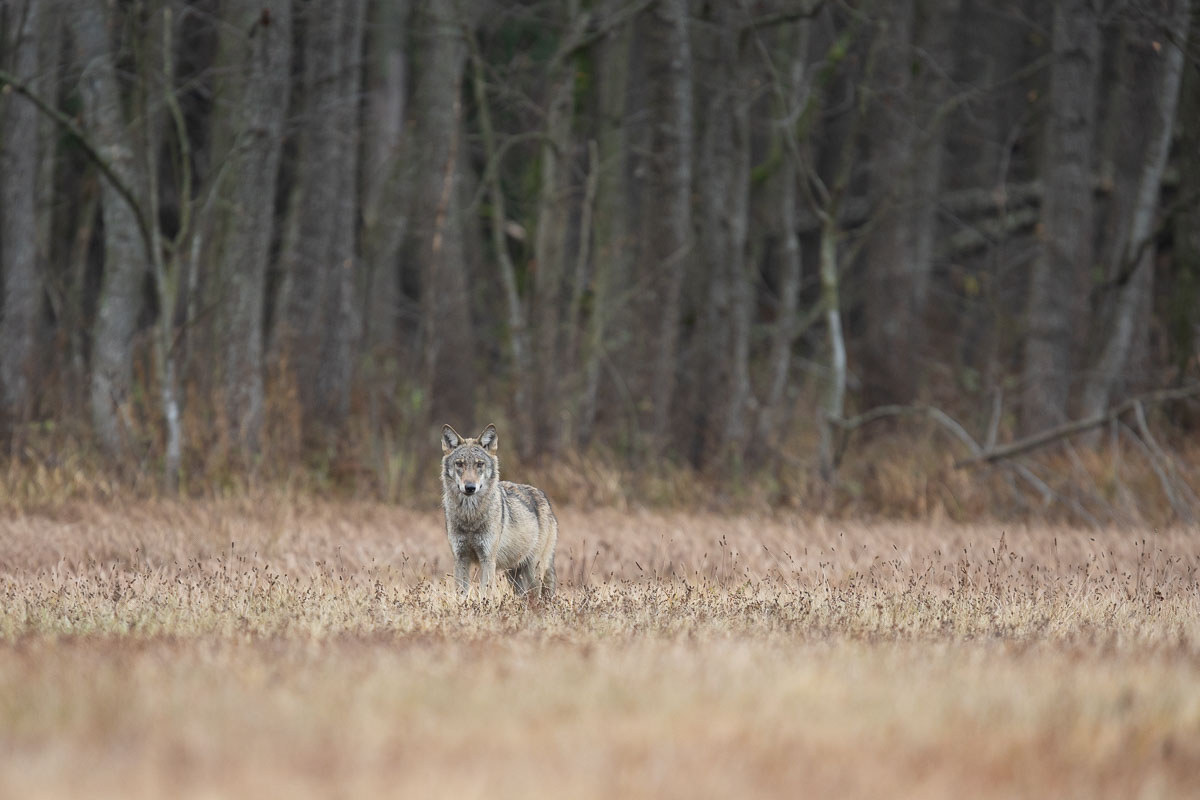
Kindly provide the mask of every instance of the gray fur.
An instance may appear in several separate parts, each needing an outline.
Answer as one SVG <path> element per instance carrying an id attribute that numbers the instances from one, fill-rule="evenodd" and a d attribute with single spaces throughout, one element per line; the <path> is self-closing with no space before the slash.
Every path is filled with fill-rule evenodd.
<path id="1" fill-rule="evenodd" d="M 471 564 L 479 564 L 482 595 L 489 598 L 494 595 L 496 570 L 504 572 L 516 593 L 534 600 L 552 598 L 555 588 L 554 551 L 557 538 L 557 521 L 545 493 L 534 487 L 500 480 L 497 433 L 491 424 L 475 439 L 463 438 L 448 424 L 442 430 L 443 459 L 442 464 L 443 502 L 448 538 L 455 562 L 455 578 L 458 591 L 468 595 Z"/>

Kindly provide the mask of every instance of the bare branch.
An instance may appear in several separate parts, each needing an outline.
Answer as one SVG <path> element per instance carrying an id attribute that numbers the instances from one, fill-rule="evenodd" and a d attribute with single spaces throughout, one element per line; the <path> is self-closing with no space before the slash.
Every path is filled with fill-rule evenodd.
<path id="1" fill-rule="evenodd" d="M 888 417 L 905 416 L 925 416 L 930 418 L 965 444 L 973 455 L 983 452 L 977 442 L 963 426 L 942 410 L 932 406 L 922 405 L 888 405 L 876 407 L 852 418 L 828 417 L 830 423 L 849 433 L 871 423 Z"/>
<path id="2" fill-rule="evenodd" d="M 583 22 L 577 26 L 568 39 L 555 55 L 552 64 L 560 62 L 574 55 L 599 40 L 618 27 L 650 6 L 655 0 L 635 0 L 601 21 L 591 30 L 586 29 L 592 21 L 589 14 L 583 14 L 579 19 Z"/>
<path id="3" fill-rule="evenodd" d="M 1003 460 L 1041 447 L 1059 440 L 1105 424 L 1116 419 L 1141 404 L 1148 403 L 1158 404 L 1200 396 L 1200 386 L 1194 385 L 1180 388 L 1159 390 L 1128 399 L 1105 412 L 1084 419 L 1071 421 L 1004 445 L 979 452 L 969 458 L 956 462 L 955 468 L 963 468 Z"/>
<path id="4" fill-rule="evenodd" d="M 133 191 L 116 173 L 109 162 L 96 148 L 76 120 L 56 108 L 44 99 L 26 83 L 5 70 L 0 70 L 0 89 L 14 91 L 26 98 L 67 133 L 80 145 L 88 159 L 92 161 L 128 205 L 133 213 L 150 263 L 154 262 L 153 234 L 142 207 Z"/>
<path id="5" fill-rule="evenodd" d="M 740 32 L 771 27 L 777 25 L 815 17 L 825 7 L 825 0 L 803 0 L 792 7 L 751 17 L 741 25 Z"/>

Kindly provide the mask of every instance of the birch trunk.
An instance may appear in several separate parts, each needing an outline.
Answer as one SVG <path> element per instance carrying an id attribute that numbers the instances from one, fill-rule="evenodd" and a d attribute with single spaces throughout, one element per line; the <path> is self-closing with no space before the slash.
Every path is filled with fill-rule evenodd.
<path id="1" fill-rule="evenodd" d="M 758 423 L 757 435 L 760 442 L 767 442 L 780 427 L 798 321 L 799 297 L 802 272 L 802 254 L 797 228 L 798 201 L 797 190 L 800 177 L 800 142 L 797 135 L 799 120 L 809 96 L 807 68 L 810 28 L 809 22 L 802 22 L 784 29 L 773 54 L 777 63 L 784 65 L 785 72 L 777 77 L 775 112 L 778 118 L 774 133 L 781 149 L 780 164 L 776 173 L 769 178 L 770 190 L 767 196 L 774 199 L 775 225 L 780 242 L 777 316 L 772 330 L 768 365 L 770 377 Z"/>
<path id="2" fill-rule="evenodd" d="M 1116 386 L 1125 373 L 1139 326 L 1148 314 L 1156 249 L 1150 240 L 1154 228 L 1163 175 L 1174 129 L 1183 71 L 1190 3 L 1185 0 L 1174 0 L 1173 8 L 1158 21 L 1160 26 L 1148 26 L 1140 40 L 1130 44 L 1140 51 L 1132 56 L 1141 64 L 1124 82 L 1132 97 L 1131 105 L 1121 110 L 1137 121 L 1125 133 L 1137 140 L 1131 151 L 1141 154 L 1128 228 L 1115 265 L 1118 270 L 1128 265 L 1133 271 L 1119 288 L 1111 319 L 1105 321 L 1102 329 L 1107 334 L 1099 357 L 1084 386 L 1082 412 L 1085 417 L 1101 413 L 1107 408 Z"/>
<path id="3" fill-rule="evenodd" d="M 149 268 L 146 232 L 136 209 L 108 177 L 102 180 L 101 201 L 104 232 L 104 269 L 92 339 L 90 400 L 93 428 L 101 448 L 110 458 L 126 454 L 130 443 L 125 416 L 132 382 L 133 340 L 142 306 L 142 282 Z M 112 47 L 113 25 L 105 4 L 83 3 L 70 17 L 70 27 L 84 69 L 80 85 L 85 125 L 97 150 L 117 179 L 138 196 L 144 191 L 145 180 L 134 150 L 135 138 L 125 120 Z"/>

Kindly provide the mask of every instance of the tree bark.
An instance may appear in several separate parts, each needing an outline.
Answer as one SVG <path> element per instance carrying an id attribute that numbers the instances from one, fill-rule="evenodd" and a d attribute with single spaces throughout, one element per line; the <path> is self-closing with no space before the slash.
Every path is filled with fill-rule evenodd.
<path id="1" fill-rule="evenodd" d="M 799 121 L 810 96 L 808 61 L 810 26 L 808 20 L 786 26 L 779 32 L 771 56 L 786 70 L 772 79 L 776 81 L 774 109 L 777 119 L 772 133 L 780 152 L 778 169 L 767 178 L 767 197 L 776 216 L 772 223 L 779 241 L 776 320 L 772 328 L 770 350 L 767 359 L 769 379 L 758 421 L 757 437 L 760 442 L 770 441 L 782 423 L 784 402 L 792 360 L 792 351 L 798 328 L 799 298 L 802 274 L 802 254 L 797 227 L 801 144 L 798 138 Z"/>
<path id="2" fill-rule="evenodd" d="M 820 280 L 820 303 L 824 311 L 828 340 L 828 361 L 829 375 L 818 413 L 818 427 L 820 435 L 819 469 L 825 482 L 832 482 L 836 470 L 833 436 L 829 420 L 842 418 L 844 414 L 847 366 L 847 358 L 840 310 L 839 271 L 837 248 L 838 232 L 834 218 L 831 214 L 827 219 L 820 238 L 819 272 Z"/>
<path id="3" fill-rule="evenodd" d="M 643 378 L 650 409 L 648 417 L 651 449 L 659 453 L 666 447 L 676 384 L 681 290 L 690 265 L 693 245 L 691 203 L 692 182 L 693 90 L 688 0 L 663 0 L 647 11 L 649 107 L 651 130 L 648 198 L 654 211 L 648 217 L 644 234 L 647 278 L 650 285 L 641 308 L 642 328 L 653 341 Z"/>
<path id="4" fill-rule="evenodd" d="M 1092 265 L 1094 214 L 1091 181 L 1092 146 L 1094 138 L 1099 46 L 1099 22 L 1094 4 L 1088 0 L 1067 0 L 1054 6 L 1053 41 L 1054 60 L 1051 70 L 1044 167 L 1045 191 L 1039 228 L 1039 248 L 1031 275 L 1022 382 L 1021 430 L 1028 433 L 1065 421 L 1073 376 L 1072 357 L 1082 316 L 1080 307 L 1081 287 Z"/>
<path id="5" fill-rule="evenodd" d="M 706 168 L 705 181 L 698 188 L 698 256 L 704 270 L 697 275 L 708 287 L 687 363 L 683 395 L 692 426 L 687 442 L 691 461 L 698 467 L 738 462 L 746 443 L 747 418 L 751 395 L 749 371 L 749 327 L 754 295 L 747 274 L 747 239 L 750 179 L 749 105 L 751 98 L 737 26 L 740 15 L 731 3 L 714 8 L 709 31 L 696 37 L 697 82 L 704 109 L 698 159 Z"/>
<path id="6" fill-rule="evenodd" d="M 876 32 L 877 67 L 868 80 L 872 99 L 870 110 L 869 149 L 872 207 L 872 228 L 864 248 L 864 329 L 861 370 L 865 406 L 911 401 L 917 391 L 916 355 L 921 343 L 914 288 L 915 258 L 913 232 L 908 213 L 913 194 L 916 130 L 913 91 L 913 57 L 914 0 L 884 0 L 878 6 L 879 28 Z"/>
<path id="7" fill-rule="evenodd" d="M 223 182 L 224 234 L 217 271 L 224 281 L 220 343 L 223 367 L 222 393 L 233 444 L 244 458 L 251 458 L 260 451 L 265 409 L 263 356 L 266 273 L 275 215 L 275 193 L 282 150 L 283 126 L 288 103 L 291 62 L 292 24 L 290 0 L 268 0 L 263 5 L 243 8 L 222 26 L 229 70 L 223 109 L 215 110 L 214 124 L 229 127 L 228 178 Z"/>
<path id="8" fill-rule="evenodd" d="M 358 321 L 355 304 L 356 255 L 357 166 L 359 134 L 358 105 L 361 82 L 362 40 L 365 0 L 340 0 L 310 5 L 306 22 L 303 130 L 291 209 L 295 234 L 282 258 L 290 283 L 286 313 L 285 352 L 294 377 L 302 411 L 305 437 L 313 441 L 336 435 L 347 417 L 353 364 L 351 345 L 356 338 Z"/>
<path id="9" fill-rule="evenodd" d="M 401 299 L 399 259 L 407 231 L 407 194 L 411 180 L 411 162 L 406 153 L 406 128 L 409 118 L 408 82 L 409 78 L 407 34 L 410 26 L 411 1 L 371 3 L 371 22 L 368 29 L 367 87 L 362 174 L 365 295 L 363 304 L 364 341 L 378 368 L 384 370 L 383 382 L 371 391 L 393 392 L 400 351 L 397 320 Z"/>
<path id="10" fill-rule="evenodd" d="M 2 306 L 0 310 L 0 443 L 8 444 L 30 415 L 33 396 L 32 375 L 36 323 L 42 296 L 42 278 L 37 248 L 39 229 L 35 204 L 38 198 L 38 123 L 36 106 L 25 98 L 9 93 L 0 104 L 0 276 L 3 282 Z M 39 3 L 33 0 L 9 4 L 7 41 L 3 42 L 13 75 L 24 81 L 33 81 L 38 70 Z"/>
<path id="11" fill-rule="evenodd" d="M 628 345 L 630 318 L 625 298 L 635 254 L 635 244 L 631 235 L 628 169 L 629 66 L 634 26 L 625 23 L 600 41 L 597 47 L 597 151 L 599 172 L 597 176 L 594 225 L 595 242 L 591 309 L 588 317 L 583 371 L 584 381 L 578 428 L 579 442 L 585 443 L 591 440 L 596 422 L 601 389 L 602 364 Z M 612 14 L 620 0 L 610 0 L 605 6 L 605 14 Z"/>
<path id="12" fill-rule="evenodd" d="M 1117 165 L 1118 170 L 1133 172 L 1129 213 L 1109 225 L 1125 229 L 1109 272 L 1119 275 L 1125 263 L 1137 261 L 1133 273 L 1118 289 L 1111 316 L 1101 329 L 1105 334 L 1103 347 L 1083 389 L 1082 412 L 1085 417 L 1101 413 L 1111 401 L 1115 387 L 1125 373 L 1137 334 L 1148 316 L 1157 248 L 1146 243 L 1152 233 L 1174 127 L 1183 71 L 1190 2 L 1175 0 L 1161 18 L 1148 20 L 1126 31 L 1133 61 L 1130 73 L 1124 77 L 1122 89 L 1129 103 L 1117 110 L 1130 121 L 1121 127 L 1126 146 L 1119 149 L 1133 163 Z"/>
<path id="13" fill-rule="evenodd" d="M 553 456 L 559 449 L 562 424 L 562 383 L 566 375 L 562 359 L 562 311 L 568 240 L 572 118 L 574 114 L 575 56 L 560 49 L 549 65 L 545 134 L 540 153 L 540 179 L 534 259 L 534 286 L 532 310 L 534 362 L 536 366 L 537 386 L 532 398 L 533 435 L 540 451 Z M 579 0 L 568 0 L 560 21 L 568 31 L 562 47 L 573 47 L 572 37 L 579 20 Z"/>
<path id="14" fill-rule="evenodd" d="M 516 269 L 508 249 L 506 228 L 508 224 L 505 197 L 500 178 L 500 152 L 496 143 L 484 71 L 484 63 L 476 41 L 472 38 L 472 81 L 485 157 L 488 167 L 484 177 L 490 198 L 491 234 L 494 257 L 498 264 L 507 317 L 512 390 L 513 422 L 519 430 L 531 430 L 529 395 L 530 386 L 529 343 L 525 308 L 519 293 Z M 518 437 L 515 447 L 522 458 L 529 458 L 534 450 L 532 436 Z"/>
<path id="15" fill-rule="evenodd" d="M 101 198 L 104 233 L 104 269 L 92 339 L 90 402 L 94 432 L 104 453 L 112 458 L 125 454 L 129 445 L 125 413 L 132 382 L 133 340 L 142 306 L 142 283 L 149 267 L 145 234 L 133 204 L 107 176 L 102 183 Z M 85 3 L 75 10 L 70 20 L 74 41 L 84 67 L 81 83 L 84 122 L 96 149 L 112 173 L 136 198 L 142 194 L 145 183 L 142 166 L 136 159 L 134 149 L 135 138 L 124 116 L 112 45 L 113 23 L 105 4 Z"/>
<path id="16" fill-rule="evenodd" d="M 414 137 L 418 144 L 414 192 L 409 218 L 420 276 L 422 382 L 429 392 L 427 409 L 447 419 L 469 422 L 474 414 L 477 369 L 476 359 L 480 357 L 473 335 L 459 192 L 461 177 L 461 130 L 462 108 L 461 85 L 467 52 L 462 26 L 469 23 L 474 9 L 462 11 L 468 19 L 461 18 L 457 7 L 431 0 L 420 11 L 418 23 L 424 45 L 421 56 L 424 67 L 418 79 L 413 99 Z"/>
<path id="17" fill-rule="evenodd" d="M 910 294 L 914 319 L 924 345 L 925 333 L 924 316 L 928 301 L 938 230 L 938 212 L 943 186 L 943 163 L 946 146 L 944 105 L 949 101 L 951 77 L 954 72 L 953 33 L 952 22 L 959 12 L 960 0 L 918 0 L 915 38 L 920 60 L 914 79 L 914 103 L 919 124 L 914 143 L 914 158 L 910 168 L 913 174 L 913 195 L 910 207 L 910 223 L 912 227 L 912 258 Z"/>
<path id="18" fill-rule="evenodd" d="M 1182 380 L 1194 363 L 1200 346 L 1200 337 L 1196 336 L 1200 325 L 1200 202 L 1193 201 L 1174 210 L 1171 227 L 1174 243 L 1172 263 L 1172 292 L 1165 305 L 1164 320 L 1168 335 L 1170 364 L 1176 381 Z M 1185 59 L 1180 105 L 1178 110 L 1179 124 L 1178 161 L 1181 186 L 1200 186 L 1200 66 L 1195 59 Z M 1200 20 L 1193 20 L 1189 37 L 1193 44 L 1200 39 Z"/>

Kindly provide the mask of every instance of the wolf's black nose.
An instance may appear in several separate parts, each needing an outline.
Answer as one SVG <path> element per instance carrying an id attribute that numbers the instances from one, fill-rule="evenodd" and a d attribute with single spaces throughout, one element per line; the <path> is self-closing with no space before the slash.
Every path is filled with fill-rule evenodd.
<path id="1" fill-rule="evenodd" d="M 476 484 L 472 483 L 465 483 L 463 488 L 465 494 L 470 495 L 475 493 L 477 489 Z"/>

